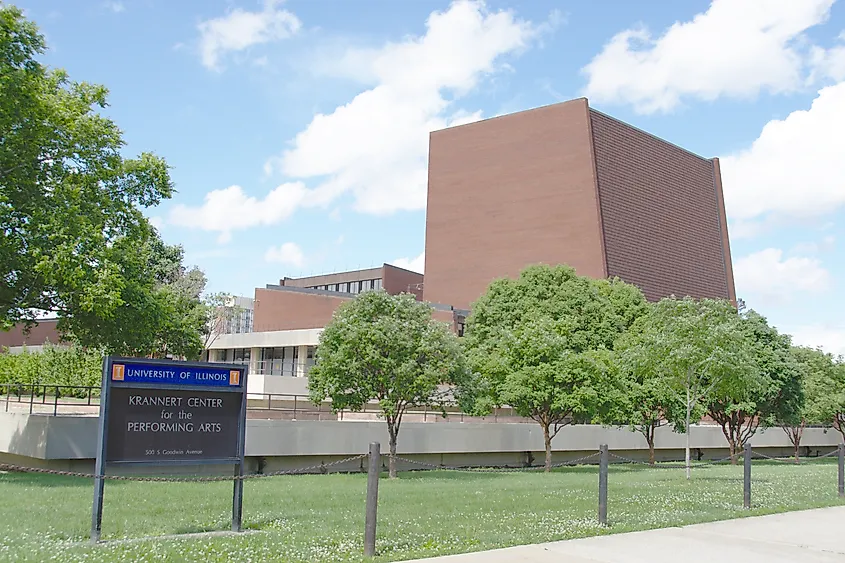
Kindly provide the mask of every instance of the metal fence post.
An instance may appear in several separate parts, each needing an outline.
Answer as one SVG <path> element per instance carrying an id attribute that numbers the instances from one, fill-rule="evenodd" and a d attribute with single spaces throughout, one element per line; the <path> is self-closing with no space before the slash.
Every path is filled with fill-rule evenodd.
<path id="1" fill-rule="evenodd" d="M 609 452 L 607 444 L 600 446 L 600 460 L 599 483 L 599 497 L 598 520 L 601 525 L 607 525 L 607 504 L 608 482 L 608 470 Z"/>
<path id="2" fill-rule="evenodd" d="M 375 557 L 376 528 L 378 499 L 378 491 L 379 477 L 381 468 L 380 453 L 380 443 L 374 442 L 370 444 L 366 505 L 365 536 L 364 555 L 368 557 Z"/>
<path id="3" fill-rule="evenodd" d="M 59 386 L 57 385 L 55 389 L 54 404 L 54 408 L 53 415 L 56 416 L 57 414 L 58 402 L 60 390 L 59 392 Z"/>
<path id="4" fill-rule="evenodd" d="M 840 443 L 838 447 L 838 493 L 840 498 L 845 498 L 845 443 Z"/>
<path id="5" fill-rule="evenodd" d="M 744 508 L 749 509 L 751 508 L 751 477 L 752 447 L 750 443 L 746 443 L 744 447 Z"/>

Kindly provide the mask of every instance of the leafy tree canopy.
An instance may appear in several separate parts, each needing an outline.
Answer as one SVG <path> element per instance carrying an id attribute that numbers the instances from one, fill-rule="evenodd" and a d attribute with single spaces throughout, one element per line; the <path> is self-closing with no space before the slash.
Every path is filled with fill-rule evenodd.
<path id="1" fill-rule="evenodd" d="M 770 326 L 765 318 L 752 310 L 741 314 L 741 329 L 747 340 L 753 363 L 752 369 L 736 369 L 730 375 L 715 381 L 710 396 L 706 399 L 707 411 L 711 418 L 721 425 L 732 455 L 736 454 L 755 433 L 760 425 L 768 426 L 776 423 L 778 419 L 792 418 L 799 413 L 804 399 L 801 381 L 801 373 L 790 351 L 790 337 L 779 333 L 774 327 Z"/>
<path id="2" fill-rule="evenodd" d="M 140 210 L 170 197 L 173 191 L 166 162 L 147 152 L 136 158 L 125 158 L 121 153 L 125 143 L 117 125 L 96 111 L 107 106 L 107 91 L 103 86 L 71 81 L 64 71 L 47 68 L 36 59 L 45 52 L 45 44 L 34 23 L 27 21 L 17 7 L 0 5 L 0 265 L 0 327 L 7 328 L 20 321 L 30 322 L 43 311 L 59 315 L 62 326 L 85 342 L 103 342 L 117 349 L 131 348 L 134 337 L 125 334 L 111 335 L 107 331 L 117 328 L 125 332 L 133 326 L 144 326 L 147 305 L 158 298 L 153 292 L 155 284 L 149 272 L 150 254 L 146 247 L 158 237 Z"/>
<path id="3" fill-rule="evenodd" d="M 496 279 L 473 306 L 467 324 L 465 343 L 470 354 L 474 370 L 499 383 L 510 369 L 503 360 L 507 346 L 513 342 L 514 332 L 517 328 L 540 319 L 549 319 L 565 339 L 567 348 L 573 354 L 601 348 L 612 349 L 615 339 L 636 319 L 647 311 L 648 305 L 640 290 L 619 280 L 595 280 L 577 275 L 572 267 L 562 265 L 553 267 L 538 265 L 525 268 L 517 279 Z"/>
<path id="4" fill-rule="evenodd" d="M 842 434 L 845 442 L 845 364 L 841 359 L 837 360 L 831 355 L 820 350 L 803 347 L 795 347 L 792 351 L 796 359 L 804 369 L 804 386 L 805 402 L 801 411 L 806 424 L 821 424 L 830 425 Z"/>

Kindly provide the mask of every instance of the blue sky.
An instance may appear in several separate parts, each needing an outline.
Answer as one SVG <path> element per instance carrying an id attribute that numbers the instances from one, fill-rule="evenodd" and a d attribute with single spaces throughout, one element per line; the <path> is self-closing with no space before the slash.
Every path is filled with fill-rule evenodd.
<path id="1" fill-rule="evenodd" d="M 168 159 L 178 194 L 149 213 L 168 242 L 184 244 L 188 261 L 207 271 L 211 290 L 251 295 L 253 289 L 286 275 L 295 276 L 397 262 L 416 269 L 422 266 L 427 145 L 429 130 L 587 95 L 595 107 L 700 154 L 721 157 L 738 295 L 801 343 L 845 353 L 845 306 L 842 301 L 845 251 L 845 0 L 605 0 L 590 2 L 531 0 L 514 1 L 352 0 L 111 0 L 21 0 L 18 4 L 41 26 L 51 48 L 46 62 L 66 68 L 74 79 L 104 83 L 111 91 L 109 113 L 125 131 L 128 155 L 149 149 Z"/>

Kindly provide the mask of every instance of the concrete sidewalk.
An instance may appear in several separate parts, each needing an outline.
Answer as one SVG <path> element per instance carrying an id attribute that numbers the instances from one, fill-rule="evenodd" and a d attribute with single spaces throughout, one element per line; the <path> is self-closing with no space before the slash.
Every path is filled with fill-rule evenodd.
<path id="1" fill-rule="evenodd" d="M 722 563 L 797 563 L 845 562 L 845 535 L 842 530 L 845 519 L 845 506 L 723 521 L 680 527 L 595 537 L 429 559 L 405 563 L 529 563 L 675 563 L 682 561 L 689 563 L 718 561 Z"/>

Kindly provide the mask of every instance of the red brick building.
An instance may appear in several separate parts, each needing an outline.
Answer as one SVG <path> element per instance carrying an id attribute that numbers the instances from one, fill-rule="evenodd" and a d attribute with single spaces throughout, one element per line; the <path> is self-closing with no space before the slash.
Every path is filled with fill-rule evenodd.
<path id="1" fill-rule="evenodd" d="M 433 132 L 430 136 L 428 201 L 426 227 L 425 300 L 467 308 L 496 277 L 515 277 L 525 266 L 538 263 L 572 265 L 580 274 L 598 278 L 617 276 L 640 287 L 651 301 L 670 295 L 735 299 L 733 278 L 718 159 L 705 159 L 590 108 L 584 98 Z"/>

